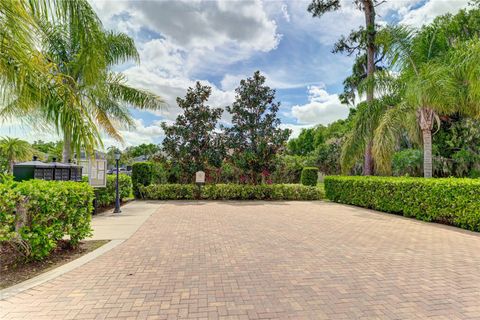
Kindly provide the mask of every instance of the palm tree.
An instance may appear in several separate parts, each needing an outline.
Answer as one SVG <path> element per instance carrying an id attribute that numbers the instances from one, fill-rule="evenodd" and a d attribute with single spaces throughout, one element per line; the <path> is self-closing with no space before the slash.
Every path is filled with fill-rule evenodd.
<path id="1" fill-rule="evenodd" d="M 435 123 L 440 124 L 439 115 L 448 115 L 454 113 L 460 113 L 470 116 L 479 116 L 479 101 L 479 53 L 480 40 L 475 40 L 449 48 L 447 52 L 442 48 L 437 48 L 436 33 L 428 29 L 424 32 L 416 33 L 409 29 L 402 27 L 392 29 L 395 33 L 391 53 L 391 58 L 395 65 L 401 73 L 400 80 L 404 85 L 402 89 L 402 102 L 388 110 L 381 119 L 375 132 L 373 152 L 380 172 L 389 173 L 391 156 L 401 133 L 407 131 L 412 139 L 416 140 L 420 132 L 424 153 L 424 177 L 431 178 L 433 173 L 432 156 L 432 133 Z M 416 122 L 416 128 L 412 126 Z"/>
<path id="2" fill-rule="evenodd" d="M 84 148 L 91 152 L 93 148 L 101 145 L 101 131 L 105 133 L 119 141 L 123 141 L 117 126 L 133 127 L 134 123 L 128 108 L 131 106 L 143 109 L 156 110 L 164 106 L 163 100 L 153 93 L 131 87 L 127 84 L 124 75 L 110 70 L 113 65 L 131 60 L 139 62 L 139 56 L 132 38 L 122 33 L 107 32 L 99 28 L 97 37 L 101 39 L 99 46 L 91 54 L 88 60 L 96 59 L 97 54 L 104 56 L 105 64 L 92 69 L 86 68 L 82 56 L 84 51 L 77 34 L 85 31 L 66 28 L 64 25 L 45 22 L 40 25 L 47 36 L 44 40 L 44 54 L 58 65 L 62 73 L 73 79 L 70 83 L 71 89 L 78 98 L 81 108 L 74 110 L 55 95 L 42 109 L 44 117 L 50 122 L 54 124 L 58 132 L 63 134 L 64 140 L 63 159 L 64 163 L 71 158 L 72 149 L 78 150 Z"/>
<path id="3" fill-rule="evenodd" d="M 69 1 L 55 0 L 37 0 L 33 1 L 1 0 L 0 5 L 0 105 L 2 109 L 1 116 L 8 116 L 13 114 L 20 116 L 27 114 L 31 111 L 32 105 L 36 104 L 53 90 L 59 90 L 59 97 L 70 102 L 74 102 L 72 94 L 63 83 L 68 80 L 58 70 L 38 49 L 38 43 L 43 35 L 38 23 L 39 20 L 60 21 L 72 28 L 77 28 L 93 32 L 85 32 L 80 36 L 78 41 L 83 45 L 86 51 L 95 50 L 99 41 L 94 30 L 99 29 L 100 21 L 93 10 L 86 0 Z M 100 57 L 98 61 L 103 62 L 105 58 Z"/>
<path id="4" fill-rule="evenodd" d="M 30 7 L 24 7 L 29 20 L 28 26 L 39 30 L 35 43 L 40 45 L 40 51 L 30 50 L 47 62 L 46 72 L 25 73 L 31 75 L 22 79 L 23 87 L 32 89 L 26 94 L 10 93 L 0 111 L 0 117 L 19 117 L 42 128 L 52 125 L 64 138 L 63 162 L 70 160 L 72 149 L 79 151 L 81 147 L 91 154 L 94 148 L 102 145 L 101 137 L 102 131 L 122 142 L 118 129 L 119 126 L 133 127 L 133 121 L 128 108 L 132 106 L 144 109 L 157 109 L 164 106 L 163 101 L 157 96 L 147 91 L 133 88 L 127 85 L 125 77 L 121 74 L 111 71 L 112 66 L 132 59 L 138 62 L 139 58 L 133 40 L 124 34 L 105 31 L 95 13 L 86 0 L 70 1 L 34 1 Z"/>
<path id="5" fill-rule="evenodd" d="M 375 99 L 369 105 L 365 102 L 359 103 L 356 108 L 356 112 L 353 119 L 353 126 L 351 130 L 346 136 L 346 138 L 342 146 L 342 150 L 340 160 L 342 172 L 347 175 L 356 162 L 360 160 L 365 151 L 365 147 L 368 141 L 372 141 L 372 148 L 373 144 L 374 134 L 386 112 L 394 105 L 398 103 L 399 99 L 398 95 L 392 94 Z M 378 164 L 375 161 L 375 171 L 377 171 Z"/>
<path id="6" fill-rule="evenodd" d="M 32 149 L 30 145 L 27 141 L 21 140 L 17 138 L 3 137 L 5 138 L 0 139 L 0 154 L 7 160 L 8 164 L 7 172 L 9 173 L 13 172 L 13 166 L 15 162 L 28 160 L 31 156 L 32 152 Z"/>

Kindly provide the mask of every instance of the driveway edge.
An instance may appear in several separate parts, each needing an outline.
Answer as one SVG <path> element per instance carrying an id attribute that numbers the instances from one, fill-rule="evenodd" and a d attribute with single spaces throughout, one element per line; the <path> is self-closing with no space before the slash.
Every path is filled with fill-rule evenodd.
<path id="1" fill-rule="evenodd" d="M 3 300 L 7 298 L 15 295 L 21 292 L 39 285 L 44 283 L 55 278 L 73 270 L 104 254 L 124 242 L 125 240 L 116 239 L 118 240 L 112 240 L 100 247 L 72 261 L 60 266 L 59 267 L 39 275 L 10 287 L 0 290 L 0 300 Z"/>

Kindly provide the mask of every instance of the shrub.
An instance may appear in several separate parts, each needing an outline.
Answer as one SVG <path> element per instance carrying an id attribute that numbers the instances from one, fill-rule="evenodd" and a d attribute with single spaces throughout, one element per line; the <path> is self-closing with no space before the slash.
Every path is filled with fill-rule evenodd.
<path id="1" fill-rule="evenodd" d="M 139 190 L 140 186 L 147 186 L 152 183 L 153 171 L 153 166 L 151 162 L 140 162 L 132 164 L 132 174 L 131 178 L 132 180 L 133 190 L 135 197 L 140 197 Z"/>
<path id="2" fill-rule="evenodd" d="M 152 162 L 152 176 L 151 183 L 156 184 L 163 184 L 168 182 L 168 180 L 167 171 L 162 163 L 156 162 Z"/>
<path id="3" fill-rule="evenodd" d="M 272 179 L 274 183 L 299 183 L 302 170 L 306 165 L 307 156 L 287 155 L 279 155 L 277 157 L 275 169 L 272 174 Z"/>
<path id="4" fill-rule="evenodd" d="M 406 149 L 401 151 L 396 152 L 393 156 L 392 163 L 393 175 L 398 176 L 422 176 L 423 151 L 416 149 Z"/>
<path id="5" fill-rule="evenodd" d="M 306 186 L 315 186 L 317 185 L 318 177 L 318 168 L 314 167 L 306 167 L 302 169 L 301 178 L 301 183 Z"/>
<path id="6" fill-rule="evenodd" d="M 336 202 L 354 205 L 416 218 L 425 221 L 433 221 L 455 225 L 469 230 L 480 231 L 480 180 L 463 178 L 452 178 L 430 179 L 406 177 L 353 177 L 331 176 L 325 178 L 326 197 Z"/>
<path id="7" fill-rule="evenodd" d="M 87 237 L 91 234 L 90 226 L 93 196 L 93 189 L 86 183 L 55 181 L 31 180 L 19 183 L 4 185 L 0 185 L 0 206 L 1 210 L 0 217 L 0 241 L 15 244 L 28 259 L 41 259 L 45 257 L 57 246 L 57 242 L 67 236 L 72 246 L 78 245 L 79 241 Z"/>
<path id="8" fill-rule="evenodd" d="M 141 188 L 141 193 L 145 199 L 162 200 L 178 200 L 183 199 L 190 200 L 198 198 L 206 200 L 320 200 L 323 195 L 320 189 L 316 187 L 306 186 L 295 184 L 274 184 L 270 185 L 266 184 L 256 185 L 230 184 L 218 184 L 206 185 L 201 188 L 200 194 L 198 194 L 198 187 L 194 185 L 166 184 L 164 185 L 152 185 Z"/>
<path id="9" fill-rule="evenodd" d="M 99 188 L 95 190 L 96 197 L 97 201 L 97 206 L 104 207 L 115 203 L 116 195 L 116 175 L 107 175 L 106 188 Z M 132 181 L 131 177 L 125 174 L 119 174 L 119 196 L 121 200 L 125 199 L 131 196 L 132 192 Z"/>
<path id="10" fill-rule="evenodd" d="M 163 164 L 156 162 L 139 162 L 133 164 L 132 169 L 132 177 L 131 177 L 133 188 L 133 192 L 136 197 L 141 197 L 139 190 L 139 186 L 147 186 L 151 184 L 160 184 L 167 183 L 169 177 L 166 169 Z"/>
<path id="11" fill-rule="evenodd" d="M 144 199 L 165 200 L 191 200 L 195 198 L 195 191 L 196 185 L 188 184 L 154 184 L 147 186 L 140 186 L 140 193 Z"/>

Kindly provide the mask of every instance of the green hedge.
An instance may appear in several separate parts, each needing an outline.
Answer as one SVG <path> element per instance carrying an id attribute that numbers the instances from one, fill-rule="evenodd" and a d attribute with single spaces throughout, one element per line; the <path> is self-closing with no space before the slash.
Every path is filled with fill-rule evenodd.
<path id="1" fill-rule="evenodd" d="M 143 199 L 166 200 L 191 200 L 197 198 L 195 189 L 198 189 L 196 185 L 188 184 L 154 184 L 147 186 L 141 186 L 139 189 L 141 195 Z"/>
<path id="2" fill-rule="evenodd" d="M 469 230 L 480 231 L 480 180 L 476 179 L 445 178 L 439 179 L 433 179 L 397 177 L 355 177 L 331 176 L 325 178 L 326 198 L 336 202 L 354 205 L 416 218 L 425 221 L 432 221 L 450 224 Z"/>
<path id="3" fill-rule="evenodd" d="M 318 200 L 322 198 L 323 194 L 319 188 L 294 184 L 274 184 L 270 185 L 266 184 L 258 185 L 226 184 L 206 185 L 202 187 L 199 194 L 198 187 L 194 185 L 174 184 L 165 184 L 161 185 L 152 185 L 139 188 L 144 199 L 165 200 L 190 200 L 194 199 L 215 200 Z"/>
<path id="4" fill-rule="evenodd" d="M 307 186 L 316 186 L 318 181 L 318 168 L 314 167 L 304 167 L 301 173 L 301 184 Z"/>
<path id="5" fill-rule="evenodd" d="M 108 206 L 115 203 L 116 195 L 116 175 L 107 175 L 106 187 L 96 189 L 95 194 L 96 192 L 97 206 L 102 207 Z M 119 195 L 121 200 L 128 198 L 132 196 L 132 181 L 131 177 L 125 174 L 119 174 Z"/>
<path id="6" fill-rule="evenodd" d="M 161 163 L 153 162 L 139 162 L 133 164 L 132 169 L 132 178 L 133 192 L 136 197 L 142 197 L 139 190 L 140 186 L 147 186 L 151 184 L 162 184 L 167 182 L 167 172 Z"/>
<path id="7" fill-rule="evenodd" d="M 57 246 L 57 242 L 67 236 L 74 247 L 79 241 L 91 235 L 90 220 L 91 222 L 92 203 L 94 195 L 93 190 L 87 183 L 32 180 L 18 183 L 8 183 L 0 185 L 0 242 L 9 242 L 15 246 L 29 259 L 41 259 L 45 257 Z M 22 221 L 21 215 L 16 213 L 22 206 L 25 213 L 22 227 L 15 231 L 16 225 Z"/>
<path id="8" fill-rule="evenodd" d="M 151 184 L 152 180 L 153 170 L 152 163 L 148 162 L 139 162 L 132 165 L 132 176 L 131 176 L 133 188 L 133 192 L 136 198 L 140 196 L 139 189 L 142 186 L 147 186 Z"/>

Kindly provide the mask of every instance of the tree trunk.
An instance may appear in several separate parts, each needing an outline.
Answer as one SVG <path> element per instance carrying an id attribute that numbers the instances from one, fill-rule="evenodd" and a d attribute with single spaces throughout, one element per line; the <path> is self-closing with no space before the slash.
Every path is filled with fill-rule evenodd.
<path id="1" fill-rule="evenodd" d="M 431 178 L 433 173 L 432 156 L 432 131 L 435 117 L 435 113 L 432 108 L 424 107 L 418 110 L 417 115 L 418 120 L 420 128 L 422 132 L 423 143 L 424 155 L 424 166 L 423 164 L 424 176 L 426 178 Z"/>
<path id="2" fill-rule="evenodd" d="M 375 63 L 374 59 L 375 51 L 375 8 L 372 0 L 362 0 L 365 17 L 367 37 L 367 79 L 371 79 L 373 77 L 375 70 Z M 364 157 L 364 175 L 372 175 L 374 172 L 374 162 L 372 152 L 372 142 L 371 140 L 367 142 Z M 373 84 L 368 86 L 366 94 L 367 105 L 368 103 L 370 106 L 374 99 L 374 88 Z"/>
<path id="3" fill-rule="evenodd" d="M 364 155 L 364 161 L 363 174 L 367 176 L 373 174 L 374 168 L 374 164 L 372 152 L 373 144 L 371 140 L 367 143 Z"/>
<path id="4" fill-rule="evenodd" d="M 424 155 L 423 165 L 424 173 L 424 178 L 431 178 L 432 176 L 433 169 L 432 160 L 432 134 L 431 130 L 422 130 L 423 141 Z"/>
<path id="5" fill-rule="evenodd" d="M 71 160 L 71 144 L 72 140 L 71 133 L 66 130 L 64 132 L 64 139 L 63 143 L 62 160 L 63 163 L 68 163 L 69 160 Z"/>

